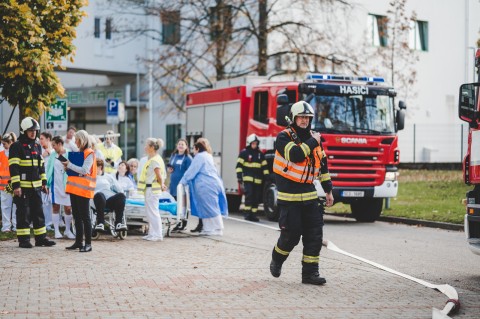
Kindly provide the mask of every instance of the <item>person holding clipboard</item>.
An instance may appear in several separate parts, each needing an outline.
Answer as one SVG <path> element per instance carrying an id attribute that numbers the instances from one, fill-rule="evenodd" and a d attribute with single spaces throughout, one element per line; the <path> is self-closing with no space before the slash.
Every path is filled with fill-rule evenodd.
<path id="1" fill-rule="evenodd" d="M 88 252 L 92 251 L 91 240 L 92 228 L 89 210 L 90 199 L 94 198 L 94 193 L 96 185 L 96 178 L 97 170 L 95 153 L 90 146 L 90 141 L 88 133 L 84 130 L 79 130 L 75 135 L 75 143 L 81 152 L 70 152 L 68 160 L 60 158 L 67 172 L 67 176 L 66 193 L 70 193 L 70 199 L 72 207 L 72 211 L 75 222 L 76 232 L 76 236 L 75 243 L 71 246 L 65 248 L 69 250 L 79 249 L 80 252 Z M 85 234 L 85 244 L 83 244 L 83 237 Z"/>

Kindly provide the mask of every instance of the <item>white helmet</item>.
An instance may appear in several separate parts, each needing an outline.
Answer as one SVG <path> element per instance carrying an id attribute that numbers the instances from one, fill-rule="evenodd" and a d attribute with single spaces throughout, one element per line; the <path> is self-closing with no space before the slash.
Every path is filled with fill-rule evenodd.
<path id="1" fill-rule="evenodd" d="M 314 115 L 314 111 L 312 106 L 308 103 L 304 101 L 300 101 L 293 104 L 290 111 L 291 113 L 291 120 L 294 121 L 297 115 L 313 117 Z"/>
<path id="2" fill-rule="evenodd" d="M 252 145 L 250 144 L 256 141 L 258 144 L 259 142 L 259 140 L 255 133 L 251 134 L 247 137 L 246 141 L 246 145 L 248 146 Z"/>
<path id="3" fill-rule="evenodd" d="M 21 121 L 20 128 L 21 128 L 20 132 L 24 135 L 27 130 L 36 130 L 36 131 L 40 130 L 40 126 L 38 122 L 36 120 L 31 117 L 26 117 Z"/>

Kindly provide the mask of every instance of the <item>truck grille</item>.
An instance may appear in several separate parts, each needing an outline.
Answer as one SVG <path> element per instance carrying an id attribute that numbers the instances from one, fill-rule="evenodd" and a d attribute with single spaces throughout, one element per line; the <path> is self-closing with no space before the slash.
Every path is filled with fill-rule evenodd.
<path id="1" fill-rule="evenodd" d="M 383 150 L 379 148 L 375 147 L 332 146 L 324 145 L 328 160 L 329 170 L 334 186 L 360 186 L 376 186 L 381 185 L 384 181 L 385 171 Z"/>

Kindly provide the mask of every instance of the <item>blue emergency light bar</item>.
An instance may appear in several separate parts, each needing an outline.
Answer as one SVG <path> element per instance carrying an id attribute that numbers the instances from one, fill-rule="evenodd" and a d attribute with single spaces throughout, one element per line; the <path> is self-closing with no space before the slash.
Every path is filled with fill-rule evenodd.
<path id="1" fill-rule="evenodd" d="M 385 79 L 381 77 L 373 77 L 363 76 L 359 77 L 349 76 L 336 75 L 326 74 L 311 73 L 307 73 L 306 78 L 306 80 L 314 80 L 319 81 L 323 80 L 338 81 L 361 81 L 365 82 L 384 83 Z"/>

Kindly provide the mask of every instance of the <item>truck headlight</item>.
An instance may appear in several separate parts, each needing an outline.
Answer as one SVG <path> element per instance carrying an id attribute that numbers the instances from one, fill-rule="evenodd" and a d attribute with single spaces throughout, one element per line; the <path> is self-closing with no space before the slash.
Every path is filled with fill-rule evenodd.
<path id="1" fill-rule="evenodd" d="M 385 177 L 385 181 L 393 181 L 397 180 L 398 173 L 396 172 L 386 172 Z"/>

